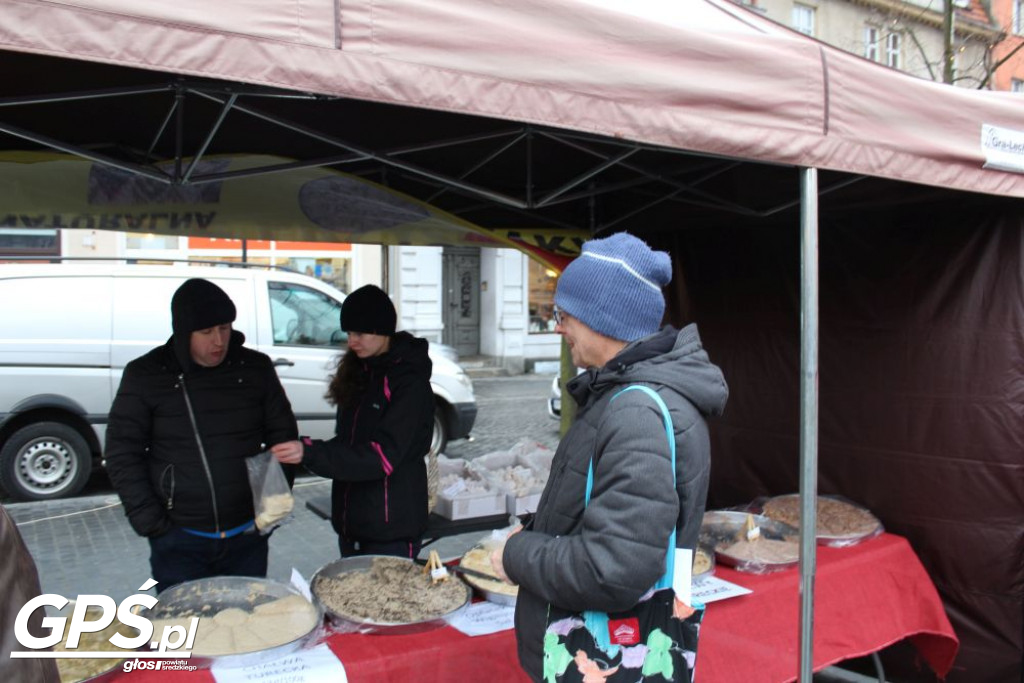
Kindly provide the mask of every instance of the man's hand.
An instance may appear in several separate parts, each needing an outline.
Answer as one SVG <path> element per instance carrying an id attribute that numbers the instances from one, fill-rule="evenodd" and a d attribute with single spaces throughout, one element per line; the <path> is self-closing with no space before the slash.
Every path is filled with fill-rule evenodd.
<path id="1" fill-rule="evenodd" d="M 299 464 L 302 462 L 304 451 L 303 443 L 298 440 L 279 443 L 272 446 L 270 450 L 274 457 L 280 462 L 284 464 Z"/>

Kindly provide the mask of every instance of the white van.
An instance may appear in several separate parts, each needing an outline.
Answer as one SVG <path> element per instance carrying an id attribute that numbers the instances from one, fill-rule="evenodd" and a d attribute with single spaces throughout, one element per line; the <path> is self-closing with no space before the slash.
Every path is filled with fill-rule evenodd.
<path id="1" fill-rule="evenodd" d="M 300 433 L 315 438 L 333 437 L 335 410 L 324 398 L 327 380 L 348 336 L 340 329 L 340 309 L 345 294 L 317 279 L 289 271 L 255 267 L 60 263 L 56 264 L 0 264 L 0 486 L 13 499 L 34 500 L 64 497 L 80 492 L 101 455 L 109 409 L 126 363 L 167 340 L 171 334 L 170 303 L 173 292 L 189 277 L 202 277 L 217 283 L 238 307 L 234 327 L 245 334 L 247 346 L 268 354 L 274 362 L 297 419 Z M 447 347 L 431 344 L 432 383 L 436 404 L 432 452 L 442 451 L 448 440 L 468 437 L 478 411 L 471 382 Z"/>

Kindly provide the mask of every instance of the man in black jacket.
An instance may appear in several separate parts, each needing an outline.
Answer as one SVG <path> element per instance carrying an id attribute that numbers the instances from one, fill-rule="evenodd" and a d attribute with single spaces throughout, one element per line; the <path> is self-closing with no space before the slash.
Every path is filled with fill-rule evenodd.
<path id="1" fill-rule="evenodd" d="M 106 439 L 106 469 L 135 531 L 150 540 L 152 575 L 161 590 L 180 582 L 217 575 L 266 576 L 269 538 L 255 529 L 253 496 L 248 479 L 246 459 L 282 442 L 296 439 L 298 426 L 269 356 L 244 347 L 244 336 L 230 326 L 236 316 L 235 306 L 223 290 L 205 279 L 189 279 L 175 293 L 171 302 L 173 334 L 168 342 L 127 364 L 111 410 Z"/>

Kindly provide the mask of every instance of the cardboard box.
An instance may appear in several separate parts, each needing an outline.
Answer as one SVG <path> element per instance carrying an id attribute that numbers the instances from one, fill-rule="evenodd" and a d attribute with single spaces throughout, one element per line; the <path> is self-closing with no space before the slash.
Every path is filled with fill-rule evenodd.
<path id="1" fill-rule="evenodd" d="M 504 493 L 489 490 L 483 493 L 462 493 L 450 498 L 439 493 L 434 511 L 441 516 L 451 520 L 458 520 L 492 516 L 506 513 L 507 505 Z"/>
<path id="2" fill-rule="evenodd" d="M 505 495 L 506 509 L 509 514 L 519 516 L 535 511 L 548 476 L 548 471 L 538 471 L 525 456 L 521 449 L 515 447 L 508 451 L 497 451 L 480 456 L 469 463 L 468 468 L 490 484 L 494 488 L 502 491 Z M 527 491 L 516 491 L 503 476 L 503 470 L 516 467 L 524 468 L 535 481 L 534 485 Z"/>
<path id="3" fill-rule="evenodd" d="M 536 512 L 541 496 L 541 491 L 523 496 L 518 496 L 512 493 L 506 493 L 506 508 L 509 515 L 521 516 L 530 513 Z"/>
<path id="4" fill-rule="evenodd" d="M 435 506 L 433 511 L 446 519 L 457 520 L 491 516 L 505 513 L 507 508 L 505 493 L 495 489 L 469 469 L 464 459 L 439 459 L 439 471 L 443 481 L 445 477 L 456 476 L 456 484 L 441 488 L 438 492 Z M 459 481 L 475 488 L 483 486 L 483 491 L 460 490 Z"/>

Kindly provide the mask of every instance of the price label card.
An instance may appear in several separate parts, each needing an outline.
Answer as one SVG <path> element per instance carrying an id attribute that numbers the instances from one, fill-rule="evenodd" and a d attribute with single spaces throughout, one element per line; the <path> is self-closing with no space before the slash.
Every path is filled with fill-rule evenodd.
<path id="1" fill-rule="evenodd" d="M 693 550 L 685 548 L 679 548 L 675 549 L 674 570 L 672 580 L 672 588 L 677 598 L 687 605 L 692 605 L 692 592 L 691 583 L 693 556 Z"/>
<path id="2" fill-rule="evenodd" d="M 750 589 L 726 581 L 713 576 L 703 576 L 694 581 L 693 595 L 697 600 L 705 604 L 720 600 L 746 595 L 752 593 Z"/>
<path id="3" fill-rule="evenodd" d="M 504 630 L 513 629 L 515 606 L 500 605 L 487 601 L 474 603 L 457 615 L 449 619 L 449 624 L 454 628 L 469 636 L 485 635 Z"/>
<path id="4" fill-rule="evenodd" d="M 314 602 L 309 584 L 299 571 L 295 568 L 293 568 L 291 573 L 290 580 L 291 585 L 301 592 L 304 597 L 311 602 Z"/>

